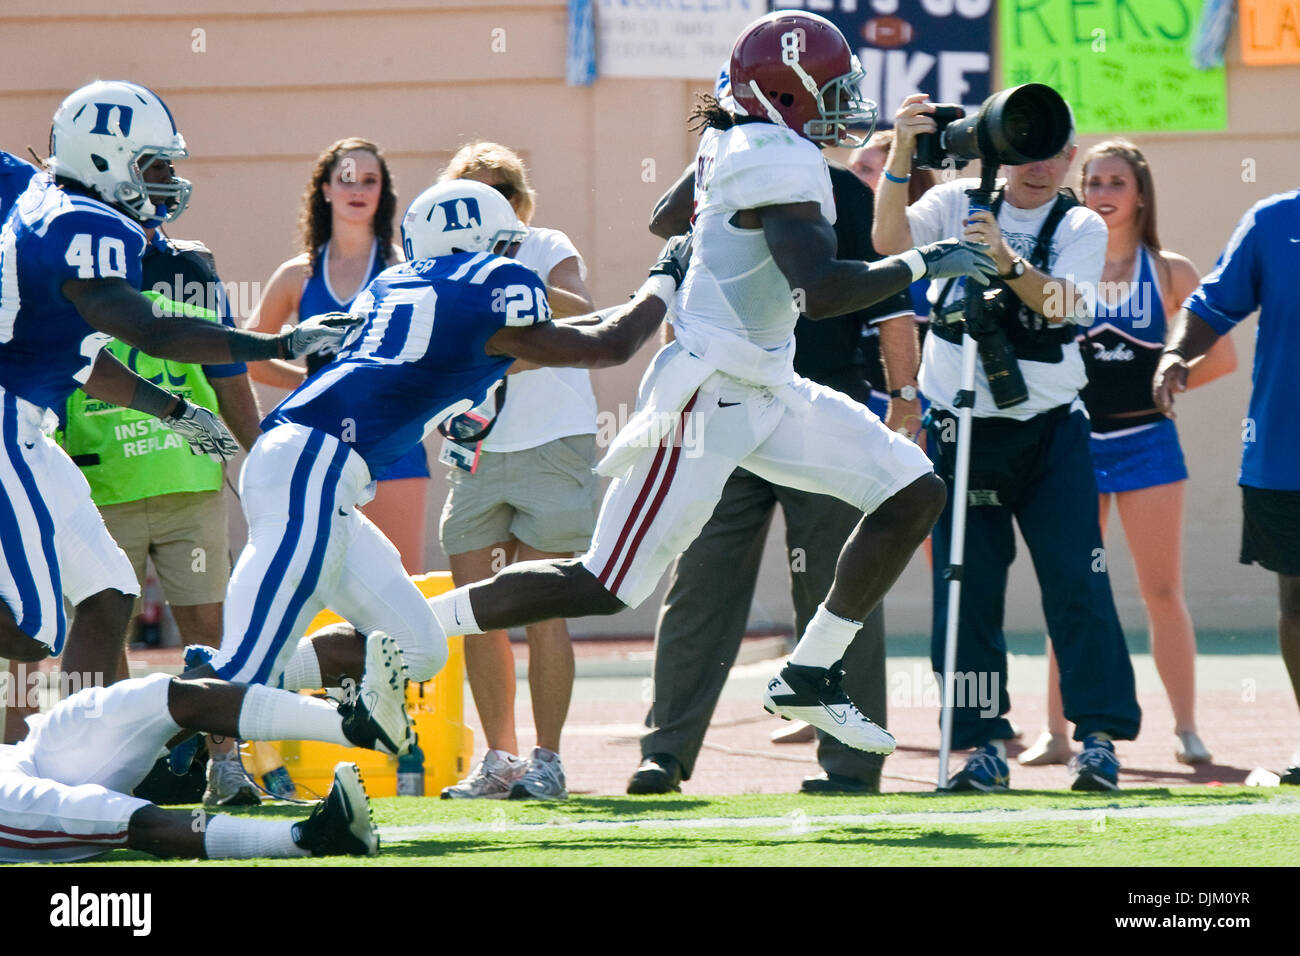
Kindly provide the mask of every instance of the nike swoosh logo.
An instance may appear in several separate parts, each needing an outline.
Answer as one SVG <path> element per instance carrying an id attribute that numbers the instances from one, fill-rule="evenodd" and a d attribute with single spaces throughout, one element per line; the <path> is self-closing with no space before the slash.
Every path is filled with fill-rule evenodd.
<path id="1" fill-rule="evenodd" d="M 453 606 L 453 611 L 454 621 L 457 626 L 461 624 L 459 617 L 458 609 Z"/>
<path id="2" fill-rule="evenodd" d="M 827 705 L 822 704 L 824 710 L 826 710 L 838 725 L 845 725 L 847 722 L 847 714 L 843 714 L 834 710 Z"/>
<path id="3" fill-rule="evenodd" d="M 1290 238 L 1290 242 L 1296 243 L 1300 242 L 1300 238 Z"/>
<path id="4" fill-rule="evenodd" d="M 728 407 L 732 407 L 741 404 L 741 402 L 723 402 L 720 398 L 718 401 L 718 406 L 723 408 Z"/>
<path id="5" fill-rule="evenodd" d="M 30 450 L 30 449 L 34 449 L 36 443 L 32 442 L 24 442 L 26 448 Z"/>

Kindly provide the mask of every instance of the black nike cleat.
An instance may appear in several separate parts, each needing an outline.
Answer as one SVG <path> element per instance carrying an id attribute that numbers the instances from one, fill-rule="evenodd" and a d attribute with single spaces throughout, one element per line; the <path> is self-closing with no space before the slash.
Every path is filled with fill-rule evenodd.
<path id="1" fill-rule="evenodd" d="M 294 825 L 293 840 L 300 847 L 307 850 L 314 856 L 344 855 L 371 856 L 378 855 L 379 839 L 372 820 L 369 803 L 357 765 L 347 762 L 336 765 L 331 791 L 314 809 L 309 818 Z"/>

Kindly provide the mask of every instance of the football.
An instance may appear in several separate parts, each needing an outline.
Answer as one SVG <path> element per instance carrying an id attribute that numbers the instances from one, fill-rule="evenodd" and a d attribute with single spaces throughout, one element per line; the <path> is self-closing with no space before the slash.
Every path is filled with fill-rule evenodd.
<path id="1" fill-rule="evenodd" d="M 914 33 L 912 25 L 908 21 L 896 16 L 880 16 L 868 20 L 862 27 L 863 38 L 870 44 L 879 48 L 896 48 L 911 42 Z"/>

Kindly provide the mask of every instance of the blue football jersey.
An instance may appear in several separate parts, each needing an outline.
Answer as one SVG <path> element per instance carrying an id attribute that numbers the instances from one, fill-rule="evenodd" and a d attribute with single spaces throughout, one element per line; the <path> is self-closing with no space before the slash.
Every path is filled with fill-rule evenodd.
<path id="1" fill-rule="evenodd" d="M 1300 377 L 1294 372 L 1295 356 L 1300 353 L 1300 309 L 1296 296 L 1296 279 L 1300 272 L 1300 190 L 1294 190 L 1261 200 L 1243 216 L 1213 270 L 1184 304 L 1222 336 L 1259 308 L 1248 419 L 1243 423 L 1243 455 L 1238 484 L 1266 489 L 1300 492 L 1300 418 L 1294 412 L 1300 402 Z"/>
<path id="2" fill-rule="evenodd" d="M 382 478 L 388 468 L 445 419 L 480 404 L 514 359 L 485 353 L 485 342 L 502 327 L 532 325 L 551 320 L 544 282 L 532 270 L 510 259 L 483 252 L 457 254 L 396 265 L 379 274 L 354 302 L 352 312 L 366 314 L 366 322 L 349 336 L 335 361 L 297 389 L 263 420 L 264 430 L 288 421 L 325 431 L 351 446 L 367 462 L 373 478 Z"/>
<path id="3" fill-rule="evenodd" d="M 7 218 L 18 198 L 27 188 L 31 179 L 39 172 L 35 166 L 4 151 L 0 151 L 0 225 Z"/>
<path id="4" fill-rule="evenodd" d="M 34 178 L 0 231 L 0 387 L 38 406 L 61 409 L 71 393 L 88 379 L 97 353 L 111 337 L 90 327 L 60 290 L 67 280 L 119 277 L 139 289 L 141 278 L 141 257 L 147 242 L 143 228 L 100 201 L 62 190 L 42 178 Z"/>

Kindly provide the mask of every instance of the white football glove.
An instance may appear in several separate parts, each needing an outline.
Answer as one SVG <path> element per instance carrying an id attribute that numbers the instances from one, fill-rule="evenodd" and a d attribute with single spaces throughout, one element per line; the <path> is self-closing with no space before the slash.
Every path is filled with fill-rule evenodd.
<path id="1" fill-rule="evenodd" d="M 290 359 L 327 351 L 337 351 L 349 333 L 365 321 L 365 315 L 333 312 L 313 316 L 299 323 L 296 327 L 284 334 L 286 358 Z"/>
<path id="2" fill-rule="evenodd" d="M 172 414 L 162 419 L 164 423 L 188 442 L 197 454 L 205 454 L 217 461 L 225 461 L 239 452 L 239 445 L 222 421 L 209 409 L 189 402 L 178 394 L 178 404 Z"/>

